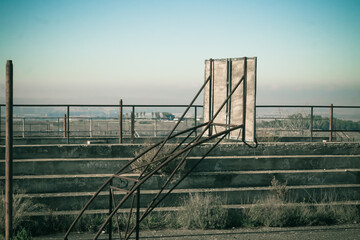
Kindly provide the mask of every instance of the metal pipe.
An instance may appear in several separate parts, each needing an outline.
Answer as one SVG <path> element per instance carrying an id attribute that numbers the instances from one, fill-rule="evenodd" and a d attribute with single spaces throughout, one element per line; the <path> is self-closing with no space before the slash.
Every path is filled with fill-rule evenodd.
<path id="1" fill-rule="evenodd" d="M 56 136 L 60 136 L 59 135 L 60 121 L 58 116 L 57 119 L 57 131 Z"/>
<path id="2" fill-rule="evenodd" d="M 1 105 L 0 107 L 0 139 L 1 137 L 2 133 L 2 129 L 1 126 L 2 128 L 2 123 L 1 110 Z"/>
<path id="3" fill-rule="evenodd" d="M 111 214 L 113 206 L 112 197 L 112 187 L 111 189 L 112 183 L 112 179 L 109 184 L 109 215 Z M 110 219 L 108 227 L 108 232 L 109 240 L 113 239 L 112 238 L 112 219 Z"/>
<path id="4" fill-rule="evenodd" d="M 70 123 L 69 119 L 70 113 L 70 106 L 67 106 L 67 144 L 69 144 L 70 140 Z"/>
<path id="5" fill-rule="evenodd" d="M 212 117 L 213 111 L 213 96 L 212 98 L 213 88 L 212 84 L 213 82 L 213 66 L 214 62 L 213 59 L 210 59 L 209 64 L 210 64 L 209 69 L 210 67 L 209 82 L 209 114 L 208 112 L 209 116 L 208 115 L 209 122 Z M 212 134 L 212 128 L 210 125 L 210 128 L 208 130 L 208 135 L 211 136 Z"/>
<path id="6" fill-rule="evenodd" d="M 130 141 L 132 143 L 134 143 L 135 125 L 134 127 L 135 123 L 135 118 L 134 107 L 133 110 L 131 113 L 131 126 Z"/>
<path id="7" fill-rule="evenodd" d="M 203 159 L 205 159 L 210 152 L 225 138 L 227 134 L 224 134 L 223 136 L 219 138 L 215 144 L 205 153 L 203 157 L 196 162 L 186 174 L 181 177 L 181 179 L 179 179 L 177 183 L 176 183 L 169 189 L 167 193 L 165 193 L 162 197 L 155 205 L 151 206 L 150 205 L 146 211 L 145 211 L 140 220 L 140 221 L 144 219 L 147 215 L 151 213 L 153 209 L 155 209 L 161 202 L 164 199 L 186 178 L 200 163 Z"/>
<path id="8" fill-rule="evenodd" d="M 13 107 L 68 107 L 66 106 L 75 107 L 117 107 L 120 105 L 99 105 L 101 104 L 96 105 L 92 104 L 87 105 L 85 104 L 67 104 L 69 105 L 61 104 L 13 104 Z M 313 106 L 311 107 L 318 108 L 329 108 L 329 106 L 327 105 L 256 105 L 257 108 L 307 108 Z M 189 106 L 187 105 L 159 105 L 144 104 L 140 105 L 123 105 L 123 107 L 176 107 L 183 108 Z M 335 108 L 349 108 L 353 109 L 356 108 L 360 108 L 360 105 L 340 105 L 336 106 L 332 106 Z M 203 105 L 194 105 L 192 106 L 203 107 Z M 0 106 L 5 107 L 5 104 L 0 104 Z"/>
<path id="9" fill-rule="evenodd" d="M 65 139 L 66 135 L 66 114 L 64 114 L 63 123 L 63 136 Z"/>
<path id="10" fill-rule="evenodd" d="M 197 123 L 197 106 L 195 106 L 194 121 L 194 127 L 196 127 Z M 195 133 L 194 131 L 195 134 L 195 138 L 197 136 L 197 132 L 195 129 Z"/>
<path id="11" fill-rule="evenodd" d="M 74 227 L 75 225 L 86 210 L 93 201 L 99 194 L 109 183 L 113 178 L 113 176 L 112 176 L 97 190 L 90 199 L 85 205 L 82 209 L 79 214 L 72 223 L 66 233 L 65 232 L 64 240 L 66 240 L 69 235 L 71 231 Z M 158 146 L 164 142 L 164 140 L 161 141 L 149 147 L 141 153 L 134 158 L 134 159 L 130 161 L 124 166 L 119 170 L 115 174 L 119 174 L 132 164 L 134 162 L 148 152 Z M 170 139 L 174 138 L 194 129 L 196 128 L 194 127 L 180 132 L 170 136 Z M 197 129 L 206 125 L 206 123 L 205 123 L 196 127 Z"/>
<path id="12" fill-rule="evenodd" d="M 124 100 L 120 99 L 119 108 L 119 144 L 122 144 L 123 142 L 123 101 Z"/>
<path id="13" fill-rule="evenodd" d="M 310 113 L 311 111 L 310 116 L 310 142 L 314 141 L 313 140 L 313 107 L 310 107 Z"/>
<path id="14" fill-rule="evenodd" d="M 160 147 L 159 148 L 152 157 L 152 159 L 148 162 L 152 162 L 157 156 L 162 149 L 163 147 L 172 136 L 175 130 L 179 125 L 189 110 L 193 105 L 196 100 L 202 91 L 205 87 L 208 82 L 210 81 L 210 76 L 203 84 L 202 86 L 186 109 L 175 125 L 167 136 L 161 143 Z M 145 172 L 147 168 L 144 168 L 146 169 L 142 172 Z M 203 133 L 202 134 L 203 136 Z M 141 176 L 140 177 L 141 179 Z"/>
<path id="15" fill-rule="evenodd" d="M 90 124 L 89 129 L 89 134 L 91 139 L 93 137 L 92 130 L 92 118 L 90 118 L 89 122 L 90 120 L 89 126 Z"/>
<path id="16" fill-rule="evenodd" d="M 204 143 L 228 133 L 231 131 L 241 128 L 244 125 L 239 125 L 238 127 L 234 127 L 234 128 L 217 133 L 211 136 L 210 136 L 206 139 L 199 140 L 188 146 L 183 149 L 179 150 L 176 154 L 169 158 L 165 161 L 160 164 L 148 174 L 142 178 L 136 183 L 130 189 L 128 192 L 118 204 L 110 215 L 100 227 L 94 238 L 95 239 L 97 239 L 106 225 L 110 219 L 118 210 L 124 203 L 128 198 L 131 195 L 135 192 L 138 187 L 139 187 L 146 181 L 163 167 L 163 166 L 167 164 L 171 161 L 178 156 L 191 149 Z M 206 128 L 205 131 L 207 130 Z"/>
<path id="17" fill-rule="evenodd" d="M 140 220 L 140 187 L 138 187 L 136 195 L 137 203 L 136 208 L 137 206 L 136 213 L 136 240 L 139 240 L 139 235 L 140 223 L 139 218 Z"/>
<path id="18" fill-rule="evenodd" d="M 25 138 L 25 118 L 23 118 L 22 121 L 22 138 Z"/>
<path id="19" fill-rule="evenodd" d="M 13 177 L 13 65 L 11 60 L 8 60 L 6 66 L 6 129 L 5 152 L 5 213 L 5 240 L 9 240 L 12 238 L 13 230 Z"/>
<path id="20" fill-rule="evenodd" d="M 329 126 L 329 141 L 332 142 L 333 138 L 333 104 L 331 104 L 330 107 L 330 111 Z"/>

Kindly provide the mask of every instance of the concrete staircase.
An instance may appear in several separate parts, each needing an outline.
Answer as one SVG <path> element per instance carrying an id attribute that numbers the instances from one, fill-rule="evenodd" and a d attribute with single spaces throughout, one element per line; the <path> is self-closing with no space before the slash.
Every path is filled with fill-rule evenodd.
<path id="1" fill-rule="evenodd" d="M 173 210 L 182 205 L 184 199 L 188 197 L 190 193 L 204 193 L 217 195 L 226 199 L 228 208 L 237 208 L 246 206 L 270 193 L 270 182 L 274 176 L 281 182 L 287 181 L 289 191 L 294 201 L 321 201 L 324 196 L 332 195 L 336 201 L 359 205 L 360 197 L 360 143 L 268 143 L 260 144 L 257 149 L 252 149 L 242 144 L 226 143 L 218 146 L 179 186 L 161 205 L 162 209 Z M 67 145 L 15 146 L 14 151 L 14 188 L 24 191 L 23 197 L 31 199 L 33 202 L 45 204 L 50 208 L 53 215 L 76 215 L 82 207 L 105 180 L 130 160 L 143 146 L 138 144 L 126 144 L 122 145 Z M 163 176 L 153 176 L 142 187 L 141 201 L 143 206 L 154 196 L 164 181 Z M 108 192 L 102 192 L 90 208 L 93 213 L 103 213 L 107 212 L 109 197 Z M 194 150 L 188 163 L 190 167 L 212 144 L 206 144 Z M 0 184 L 4 186 L 4 159 L 0 161 Z M 0 155 L 4 158 L 4 147 L 0 147 Z M 34 215 L 45 215 L 50 213 L 34 213 Z M 124 181 L 120 184 L 128 185 L 128 181 Z"/>

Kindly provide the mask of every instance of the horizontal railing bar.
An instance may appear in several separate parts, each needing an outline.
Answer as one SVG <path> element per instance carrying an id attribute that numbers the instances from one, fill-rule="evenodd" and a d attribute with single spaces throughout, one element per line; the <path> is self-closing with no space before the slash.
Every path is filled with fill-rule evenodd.
<path id="1" fill-rule="evenodd" d="M 332 106 L 328 105 L 256 105 L 257 108 L 308 108 L 312 107 L 317 108 L 329 108 Z M 334 105 L 333 108 L 360 108 L 360 106 L 352 105 L 347 106 L 345 105 L 340 105 L 338 106 Z"/>
<path id="2" fill-rule="evenodd" d="M 17 107 L 69 107 L 118 107 L 121 105 L 111 104 L 88 104 L 90 105 L 82 104 L 15 104 L 12 106 Z M 318 108 L 330 108 L 330 105 L 256 105 L 257 108 L 311 108 L 309 107 Z M 187 107 L 187 105 L 173 105 L 157 104 L 153 105 L 143 104 L 133 104 L 135 105 L 128 104 L 124 104 L 123 107 Z M 360 108 L 360 105 L 337 105 L 339 106 L 334 105 L 333 108 Z M 203 107 L 203 105 L 194 105 L 191 107 Z M 0 104 L 1 107 L 5 107 L 5 104 Z"/>
<path id="3" fill-rule="evenodd" d="M 318 130 L 314 129 L 311 131 L 316 132 L 360 132 L 360 130 L 343 130 L 339 129 L 331 130 Z"/>
<path id="4" fill-rule="evenodd" d="M 69 107 L 67 106 L 72 107 L 118 107 L 121 105 L 107 104 L 93 104 L 89 105 L 81 104 L 15 104 L 12 106 L 17 107 Z M 187 107 L 187 105 L 166 105 L 162 104 L 156 105 L 136 104 L 132 105 L 128 104 L 129 105 L 124 104 L 121 106 L 126 107 Z M 203 107 L 203 105 L 194 105 L 191 107 Z M 5 107 L 5 104 L 0 104 L 1 107 Z"/>

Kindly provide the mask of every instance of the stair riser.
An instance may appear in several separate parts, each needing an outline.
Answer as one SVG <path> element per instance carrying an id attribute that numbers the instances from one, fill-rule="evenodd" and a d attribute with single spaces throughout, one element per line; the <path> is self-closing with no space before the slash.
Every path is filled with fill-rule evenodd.
<path id="1" fill-rule="evenodd" d="M 129 162 L 128 160 L 91 160 L 69 161 L 22 161 L 20 162 L 15 160 L 13 164 L 13 172 L 14 176 L 31 175 L 50 175 L 73 174 L 112 174 L 116 172 Z M 0 169 L 1 175 L 4 174 L 5 170 L 4 162 L 0 162 Z"/>
<path id="2" fill-rule="evenodd" d="M 288 195 L 291 201 L 298 202 L 321 202 L 329 199 L 333 201 L 350 201 L 360 199 L 360 187 L 352 188 L 348 187 L 340 188 L 332 188 L 290 189 Z M 221 197 L 226 205 L 237 204 L 250 204 L 265 199 L 269 196 L 274 194 L 274 192 L 269 190 L 248 190 L 238 191 L 234 190 L 224 191 L 212 191 L 211 192 L 197 191 L 197 193 Z M 29 198 L 25 196 L 24 199 L 29 199 L 33 202 L 43 204 L 53 211 L 61 211 L 80 210 L 91 197 L 90 194 L 86 196 L 67 196 L 45 197 L 33 197 Z M 172 193 L 158 206 L 163 207 L 179 207 L 183 206 L 185 201 L 189 198 L 189 193 L 185 192 L 175 192 L 177 193 Z M 109 195 L 106 193 L 100 195 L 89 207 L 89 209 L 107 209 L 109 205 Z M 141 207 L 146 207 L 156 194 L 152 193 L 142 193 L 141 198 Z M 116 204 L 121 200 L 124 195 L 120 194 L 115 194 Z M 127 208 L 131 206 L 131 196 L 122 207 Z M 190 190 L 188 192 L 196 192 Z"/>
<path id="3" fill-rule="evenodd" d="M 286 157 L 268 158 L 225 158 L 205 159 L 193 170 L 197 172 L 226 171 L 241 171 L 268 170 L 291 170 L 295 169 L 299 170 L 316 169 L 335 169 L 360 168 L 360 157 L 302 157 L 290 158 Z M 13 174 L 18 176 L 23 175 L 45 175 L 68 174 L 110 174 L 114 173 L 124 166 L 130 160 L 88 160 L 84 159 L 80 160 L 33 161 L 15 160 L 13 166 Z M 199 159 L 189 158 L 186 163 L 186 168 L 190 169 Z M 4 161 L 0 161 L 0 176 L 4 174 L 5 170 Z"/>
<path id="4" fill-rule="evenodd" d="M 283 173 L 222 173 L 206 175 L 207 174 L 198 174 L 194 173 L 189 175 L 178 187 L 183 189 L 190 188 L 220 188 L 243 187 L 252 187 L 269 186 L 271 181 L 274 176 L 281 182 L 287 181 L 289 186 L 304 185 L 354 184 L 360 184 L 360 172 L 347 172 L 305 172 Z M 14 186 L 28 193 L 46 193 L 69 192 L 89 192 L 94 191 L 100 187 L 108 178 L 104 177 L 79 177 L 57 178 L 32 178 L 22 179 L 16 176 L 14 179 Z M 142 185 L 142 189 L 160 189 L 165 179 L 160 176 L 153 176 Z M 132 183 L 125 180 L 114 179 L 114 185 L 123 188 L 129 187 Z M 2 179 L 0 184 L 4 184 L 4 179 Z"/>
<path id="5" fill-rule="evenodd" d="M 216 149 L 216 151 L 212 151 L 210 155 L 215 156 L 244 156 L 277 155 L 323 155 L 360 154 L 360 143 L 274 143 L 262 143 L 256 148 L 250 148 L 243 144 L 232 143 L 234 144 L 225 143 L 219 145 Z M 43 158 L 95 158 L 108 157 L 133 157 L 137 151 L 138 152 L 146 147 L 146 146 L 139 144 L 125 144 L 121 145 L 56 145 L 34 146 L 14 146 L 14 159 Z M 201 156 L 211 148 L 212 144 L 205 144 L 192 150 L 192 156 Z M 4 159 L 5 148 L 3 145 L 0 149 L 0 155 L 2 159 Z"/>

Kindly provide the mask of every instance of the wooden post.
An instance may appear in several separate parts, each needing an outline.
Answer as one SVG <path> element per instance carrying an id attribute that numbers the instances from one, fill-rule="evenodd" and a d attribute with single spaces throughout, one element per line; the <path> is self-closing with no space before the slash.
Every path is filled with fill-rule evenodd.
<path id="1" fill-rule="evenodd" d="M 5 158 L 5 219 L 5 240 L 9 240 L 12 238 L 13 230 L 13 185 L 12 181 L 13 177 L 13 65 L 11 60 L 8 60 L 6 66 L 6 125 Z"/>
<path id="2" fill-rule="evenodd" d="M 330 111 L 329 126 L 329 141 L 332 142 L 333 138 L 333 104 L 331 104 L 330 107 Z"/>
<path id="3" fill-rule="evenodd" d="M 122 99 L 120 99 L 119 106 L 119 144 L 122 144 L 123 142 L 123 103 Z"/>

